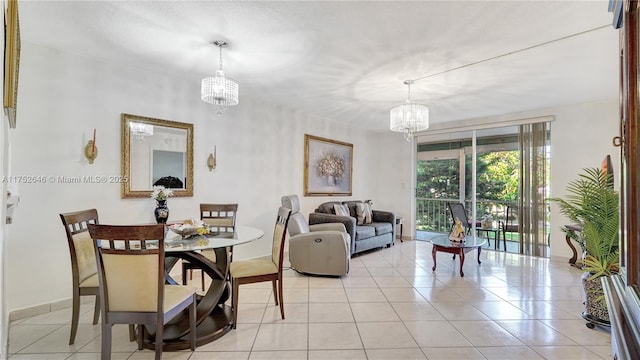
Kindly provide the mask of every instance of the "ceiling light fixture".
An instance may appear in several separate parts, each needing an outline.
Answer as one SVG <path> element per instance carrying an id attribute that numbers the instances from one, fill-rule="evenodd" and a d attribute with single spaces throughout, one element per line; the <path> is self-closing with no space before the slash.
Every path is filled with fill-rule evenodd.
<path id="1" fill-rule="evenodd" d="M 421 104 L 411 103 L 410 88 L 414 81 L 412 80 L 407 80 L 403 83 L 408 86 L 408 97 L 405 103 L 391 109 L 390 114 L 390 131 L 403 132 L 407 141 L 410 142 L 413 140 L 414 133 L 419 131 L 426 130 L 429 126 L 429 108 Z"/>
<path id="2" fill-rule="evenodd" d="M 219 48 L 219 68 L 214 75 L 203 78 L 201 84 L 201 99 L 206 102 L 217 106 L 217 114 L 221 116 L 228 106 L 233 106 L 238 104 L 238 83 L 231 79 L 226 77 L 222 68 L 222 48 L 228 47 L 228 43 L 223 40 L 217 40 L 212 43 Z"/>

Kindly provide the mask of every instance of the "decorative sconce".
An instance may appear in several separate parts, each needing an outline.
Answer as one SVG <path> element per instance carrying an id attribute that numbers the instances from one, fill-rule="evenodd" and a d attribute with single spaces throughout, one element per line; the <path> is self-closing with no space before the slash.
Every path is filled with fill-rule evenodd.
<path id="1" fill-rule="evenodd" d="M 94 160 L 97 156 L 98 152 L 98 150 L 96 146 L 96 131 L 94 127 L 93 135 L 93 139 L 88 141 L 88 142 L 84 149 L 84 154 L 85 156 L 88 160 L 89 164 L 93 164 Z"/>
<path id="2" fill-rule="evenodd" d="M 214 145 L 214 152 L 210 154 L 207 160 L 207 165 L 210 171 L 213 171 L 216 167 L 216 148 Z"/>

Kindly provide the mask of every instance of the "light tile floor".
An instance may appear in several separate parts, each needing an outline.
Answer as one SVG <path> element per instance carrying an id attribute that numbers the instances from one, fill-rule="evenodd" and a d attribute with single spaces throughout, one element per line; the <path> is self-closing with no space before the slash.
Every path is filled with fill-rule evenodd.
<path id="1" fill-rule="evenodd" d="M 481 255 L 482 265 L 477 264 L 474 253 L 467 254 L 464 279 L 458 276 L 458 260 L 453 260 L 450 254 L 438 253 L 438 269 L 432 273 L 431 243 L 419 241 L 405 241 L 390 248 L 363 254 L 352 259 L 350 275 L 342 278 L 308 277 L 289 270 L 285 271 L 284 292 L 286 320 L 281 320 L 268 283 L 241 286 L 238 327 L 216 341 L 199 347 L 195 352 L 183 351 L 163 354 L 165 359 L 302 359 L 306 360 L 379 359 L 610 359 L 611 346 L 608 329 L 588 329 L 580 315 L 582 308 L 581 272 L 563 262 L 484 250 Z M 9 351 L 11 360 L 40 359 L 100 359 L 100 326 L 92 324 L 92 302 L 84 302 L 76 344 L 68 346 L 70 308 L 13 322 L 10 327 Z M 128 341 L 127 325 L 118 325 L 114 327 L 113 359 L 153 359 L 153 351 L 138 351 L 135 344 Z M 199 274 L 194 273 L 193 285 L 199 285 Z"/>

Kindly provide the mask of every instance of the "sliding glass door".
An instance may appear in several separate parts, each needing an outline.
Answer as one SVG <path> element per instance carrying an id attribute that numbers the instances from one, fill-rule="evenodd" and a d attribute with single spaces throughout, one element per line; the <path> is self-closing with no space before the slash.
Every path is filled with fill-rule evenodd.
<path id="1" fill-rule="evenodd" d="M 461 191 L 464 192 L 464 186 L 462 189 L 460 179 L 464 177 L 464 166 L 461 170 L 460 149 L 451 149 L 419 153 L 417 163 L 416 200 L 416 228 L 421 236 L 427 235 L 419 232 L 443 233 L 448 231 L 450 224 L 447 212 L 446 203 L 450 201 L 458 201 Z"/>
<path id="2" fill-rule="evenodd" d="M 446 207 L 446 202 L 460 202 L 464 204 L 470 219 L 475 215 L 476 226 L 490 231 L 479 231 L 478 235 L 491 237 L 490 247 L 511 252 L 543 256 L 548 256 L 548 214 L 546 203 L 549 161 L 548 152 L 548 122 L 536 124 L 503 127 L 422 137 L 418 145 L 416 189 L 417 238 L 428 238 L 430 234 L 449 232 L 451 220 Z"/>

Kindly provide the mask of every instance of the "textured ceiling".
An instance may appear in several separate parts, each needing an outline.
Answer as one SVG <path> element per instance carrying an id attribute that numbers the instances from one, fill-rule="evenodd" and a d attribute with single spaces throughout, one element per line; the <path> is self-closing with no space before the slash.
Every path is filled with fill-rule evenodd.
<path id="1" fill-rule="evenodd" d="M 210 43 L 225 38 L 231 46 L 222 52 L 225 73 L 240 83 L 240 104 L 247 97 L 296 109 L 372 130 L 388 129 L 388 110 L 406 99 L 405 79 L 420 79 L 412 87 L 412 99 L 430 107 L 432 124 L 616 97 L 618 73 L 618 32 L 611 27 L 611 14 L 607 12 L 608 1 L 330 1 L 241 1 L 225 2 L 203 1 L 23 1 L 19 3 L 22 41 L 39 44 L 114 63 L 174 74 L 193 80 L 196 88 L 200 79 L 218 68 L 218 50 Z"/>

